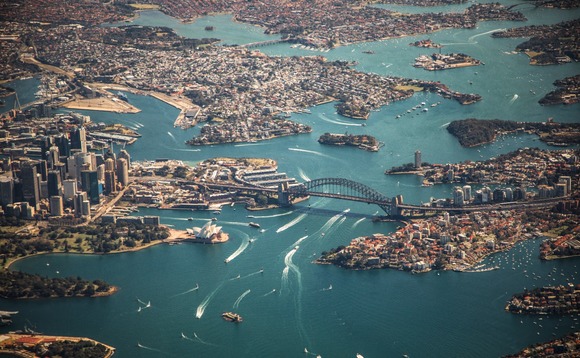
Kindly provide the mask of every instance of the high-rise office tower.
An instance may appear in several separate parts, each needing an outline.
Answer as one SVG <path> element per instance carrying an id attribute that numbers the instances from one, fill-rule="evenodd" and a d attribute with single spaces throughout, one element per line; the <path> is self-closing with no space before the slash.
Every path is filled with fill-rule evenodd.
<path id="1" fill-rule="evenodd" d="M 77 128 L 71 132 L 71 148 L 74 149 L 80 149 L 81 152 L 86 153 L 87 151 L 86 135 L 86 131 L 84 127 L 79 127 Z"/>
<path id="2" fill-rule="evenodd" d="M 123 158 L 119 158 L 116 163 L 117 165 L 117 181 L 123 185 L 123 187 L 126 187 L 129 182 L 129 178 L 127 161 Z"/>
<path id="3" fill-rule="evenodd" d="M 20 178 L 22 186 L 22 196 L 23 200 L 27 201 L 36 209 L 40 199 L 40 182 L 39 178 L 37 174 L 37 168 L 33 162 L 25 162 L 21 168 L 20 174 Z"/>
<path id="4" fill-rule="evenodd" d="M 2 177 L 0 180 L 0 206 L 5 207 L 6 205 L 14 203 L 14 182 L 13 178 L 7 177 Z"/>
<path id="5" fill-rule="evenodd" d="M 61 176 L 60 172 L 55 170 L 52 170 L 48 172 L 47 184 L 48 186 L 48 195 L 49 197 L 56 196 L 60 196 L 61 194 L 62 187 Z"/>

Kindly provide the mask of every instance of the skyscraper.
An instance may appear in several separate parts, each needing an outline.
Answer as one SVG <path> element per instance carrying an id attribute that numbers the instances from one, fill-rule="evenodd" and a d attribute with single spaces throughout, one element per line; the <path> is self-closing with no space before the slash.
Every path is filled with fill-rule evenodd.
<path id="1" fill-rule="evenodd" d="M 47 184 L 48 186 L 48 195 L 49 197 L 56 196 L 60 196 L 62 187 L 60 171 L 52 170 L 48 172 Z"/>
<path id="2" fill-rule="evenodd" d="M 415 153 L 414 158 L 414 164 L 415 168 L 421 168 L 422 160 L 421 155 L 421 151 L 417 150 Z"/>
<path id="3" fill-rule="evenodd" d="M 70 155 L 70 144 L 68 139 L 65 135 L 61 135 L 61 136 L 55 138 L 55 143 L 59 150 L 60 155 L 67 157 Z"/>
<path id="4" fill-rule="evenodd" d="M 62 197 L 60 196 L 51 196 L 50 199 L 50 215 L 53 216 L 62 216 L 64 211 Z"/>
<path id="5" fill-rule="evenodd" d="M 109 194 L 115 192 L 116 190 L 116 184 L 117 184 L 115 172 L 112 170 L 109 170 L 105 171 L 105 186 L 104 190 L 105 194 Z"/>
<path id="6" fill-rule="evenodd" d="M 6 205 L 14 203 L 14 180 L 9 177 L 2 177 L 0 180 L 0 206 L 5 207 Z"/>
<path id="7" fill-rule="evenodd" d="M 80 149 L 81 152 L 85 153 L 87 152 L 86 135 L 86 131 L 84 127 L 79 127 L 77 128 L 71 132 L 71 148 L 74 149 Z"/>
<path id="8" fill-rule="evenodd" d="M 64 196 L 65 200 L 69 200 L 74 198 L 77 193 L 77 181 L 73 179 L 68 179 L 70 180 L 66 180 L 63 182 L 64 190 Z"/>
<path id="9" fill-rule="evenodd" d="M 121 158 L 125 159 L 127 162 L 127 166 L 130 167 L 131 165 L 131 159 L 130 155 L 126 150 L 122 149 L 119 153 L 118 157 Z"/>
<path id="10" fill-rule="evenodd" d="M 22 185 L 22 199 L 28 202 L 36 209 L 40 199 L 40 191 L 39 178 L 37 174 L 37 169 L 33 162 L 25 162 L 22 167 L 20 173 L 20 178 Z"/>
<path id="11" fill-rule="evenodd" d="M 53 145 L 49 148 L 47 160 L 49 168 L 54 168 L 54 166 L 60 163 L 60 154 L 59 149 L 58 147 Z"/>
<path id="12" fill-rule="evenodd" d="M 89 200 L 91 204 L 98 204 L 100 200 L 99 199 L 99 188 L 97 171 L 93 170 L 83 170 L 81 173 L 81 185 L 84 191 L 86 191 Z"/>
<path id="13" fill-rule="evenodd" d="M 118 160 L 117 158 L 117 181 L 123 185 L 123 187 L 126 187 L 129 182 L 129 178 L 127 161 L 123 158 L 119 158 Z"/>

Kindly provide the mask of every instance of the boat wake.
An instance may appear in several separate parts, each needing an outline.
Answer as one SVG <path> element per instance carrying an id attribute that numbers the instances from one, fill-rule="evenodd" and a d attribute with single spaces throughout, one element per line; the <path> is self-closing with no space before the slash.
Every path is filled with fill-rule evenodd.
<path id="1" fill-rule="evenodd" d="M 176 151 L 193 152 L 199 152 L 202 150 L 200 149 L 191 149 L 175 148 L 168 148 L 171 149 L 176 150 Z"/>
<path id="2" fill-rule="evenodd" d="M 353 227 L 353 229 L 357 227 L 361 222 L 365 220 L 365 218 L 362 218 L 358 220 L 353 224 L 352 229 Z"/>
<path id="3" fill-rule="evenodd" d="M 328 158 L 332 159 L 336 159 L 332 157 L 323 153 L 311 150 L 296 148 L 288 148 L 288 150 L 293 151 L 306 153 L 313 154 L 319 156 Z"/>
<path id="4" fill-rule="evenodd" d="M 351 126 L 362 126 L 362 124 L 358 123 L 353 123 L 336 120 L 333 120 L 327 117 L 323 114 L 319 114 L 318 117 L 322 119 L 322 120 L 326 122 L 340 125 Z"/>
<path id="5" fill-rule="evenodd" d="M 170 297 L 171 298 L 179 296 L 195 291 L 199 289 L 199 285 L 197 283 L 196 286 L 188 290 L 177 294 Z"/>
<path id="6" fill-rule="evenodd" d="M 244 297 L 248 295 L 251 291 L 252 290 L 248 289 L 238 297 L 236 301 L 234 302 L 233 307 L 235 309 L 237 309 L 238 308 L 240 303 Z"/>
<path id="7" fill-rule="evenodd" d="M 333 286 L 332 288 L 332 284 L 330 284 L 328 288 L 324 288 L 320 291 L 327 291 L 332 290 Z"/>
<path id="8" fill-rule="evenodd" d="M 321 228 L 320 231 L 324 232 L 328 230 L 336 221 L 342 218 L 343 220 L 338 224 L 340 224 L 346 220 L 346 217 L 344 217 L 345 214 L 351 211 L 349 210 L 351 209 L 345 209 L 344 211 L 340 213 L 335 215 L 328 220 Z"/>
<path id="9" fill-rule="evenodd" d="M 153 348 L 143 345 L 138 342 L 137 345 L 140 348 L 156 352 L 161 353 L 165 353 L 161 351 L 161 350 Z"/>
<path id="10" fill-rule="evenodd" d="M 452 122 L 448 122 L 440 126 L 440 128 L 445 128 Z"/>
<path id="11" fill-rule="evenodd" d="M 239 226 L 247 227 L 248 225 L 248 223 L 246 222 L 241 222 L 225 221 L 221 221 L 220 219 L 220 224 L 225 224 Z M 207 220 L 206 218 L 205 220 Z"/>
<path id="12" fill-rule="evenodd" d="M 194 331 L 194 338 L 189 337 L 187 336 L 182 332 L 181 331 L 181 336 L 182 338 L 196 343 L 200 343 L 206 345 L 212 346 L 216 346 L 216 345 L 205 341 L 198 337 L 196 333 Z"/>
<path id="13" fill-rule="evenodd" d="M 181 337 L 184 339 L 191 341 L 196 342 L 196 340 L 186 336 L 182 331 L 181 333 Z"/>
<path id="14" fill-rule="evenodd" d="M 278 214 L 268 215 L 258 216 L 254 216 L 254 218 L 273 218 L 277 217 L 286 216 L 291 214 L 295 211 L 289 211 L 287 212 Z"/>
<path id="15" fill-rule="evenodd" d="M 491 30 L 489 31 L 474 35 L 468 38 L 468 43 L 471 44 L 477 44 L 477 42 L 473 40 L 478 37 L 482 36 L 496 32 L 503 31 L 507 30 L 504 28 L 499 28 L 497 29 Z"/>
<path id="16" fill-rule="evenodd" d="M 519 95 L 518 94 L 514 94 L 512 98 L 509 102 L 509 104 L 513 104 L 519 97 Z"/>
<path id="17" fill-rule="evenodd" d="M 305 181 L 309 181 L 311 180 L 304 172 L 301 168 L 298 168 L 298 172 L 300 177 Z"/>
<path id="18" fill-rule="evenodd" d="M 299 247 L 296 245 L 298 245 L 307 238 L 308 238 L 308 235 L 306 235 L 300 238 L 292 245 L 294 248 Z"/>
<path id="19" fill-rule="evenodd" d="M 242 277 L 239 278 L 242 279 L 248 278 L 255 275 L 263 273 L 263 269 L 260 270 L 255 272 L 254 272 Z"/>
<path id="20" fill-rule="evenodd" d="M 281 279 L 281 292 L 288 287 L 288 279 L 289 267 L 287 266 L 283 269 Z"/>
<path id="21" fill-rule="evenodd" d="M 249 241 L 247 240 L 242 240 L 241 244 L 240 245 L 237 250 L 233 252 L 230 256 L 225 259 L 226 264 L 227 263 L 233 260 L 237 257 L 248 247 L 249 243 Z"/>
<path id="22" fill-rule="evenodd" d="M 218 346 L 212 343 L 207 342 L 203 340 L 194 332 L 194 336 L 196 340 L 200 343 L 204 344 L 205 345 L 214 346 Z"/>
<path id="23" fill-rule="evenodd" d="M 263 295 L 262 297 L 265 297 L 275 293 L 276 291 L 276 289 L 273 289 L 273 290 Z"/>
<path id="24" fill-rule="evenodd" d="M 167 134 L 171 137 L 173 141 L 177 144 L 177 140 L 176 139 L 172 133 L 168 131 Z"/>
<path id="25" fill-rule="evenodd" d="M 311 355 L 316 357 L 320 357 L 320 355 L 318 355 L 315 353 L 308 351 L 308 350 L 305 346 L 304 351 L 304 353 L 308 355 Z"/>
<path id="26" fill-rule="evenodd" d="M 297 217 L 288 223 L 284 225 L 276 230 L 276 233 L 278 233 L 282 232 L 295 225 L 304 219 L 304 218 L 308 215 L 304 213 L 297 216 Z"/>
<path id="27" fill-rule="evenodd" d="M 196 313 L 196 318 L 199 319 L 203 316 L 205 310 L 211 300 L 223 286 L 223 281 L 220 285 L 209 294 L 208 294 L 197 308 Z"/>

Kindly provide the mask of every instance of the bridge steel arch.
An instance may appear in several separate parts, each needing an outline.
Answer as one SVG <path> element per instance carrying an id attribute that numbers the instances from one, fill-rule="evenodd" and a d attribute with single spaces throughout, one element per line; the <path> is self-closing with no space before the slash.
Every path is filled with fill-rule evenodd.
<path id="1" fill-rule="evenodd" d="M 374 189 L 364 184 L 351 180 L 343 178 L 321 178 L 305 182 L 301 185 L 292 187 L 288 190 L 290 194 L 296 196 L 305 196 L 307 195 L 332 198 L 355 201 L 364 202 L 377 205 L 390 216 L 391 214 L 391 199 Z"/>

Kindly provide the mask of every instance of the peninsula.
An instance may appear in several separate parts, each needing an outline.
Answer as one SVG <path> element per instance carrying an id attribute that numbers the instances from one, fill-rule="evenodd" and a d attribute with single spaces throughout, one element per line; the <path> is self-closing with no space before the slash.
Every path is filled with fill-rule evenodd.
<path id="1" fill-rule="evenodd" d="M 10 356 L 21 357 L 35 357 L 40 354 L 45 357 L 111 358 L 115 352 L 115 348 L 89 338 L 80 337 L 52 336 L 40 334 L 16 333 L 10 333 L 0 336 L 0 353 L 6 353 Z"/>
<path id="2" fill-rule="evenodd" d="M 517 242 L 542 236 L 541 230 L 549 224 L 560 227 L 577 224 L 575 217 L 556 212 L 510 210 L 502 211 L 474 212 L 452 216 L 448 214 L 439 215 L 424 219 L 414 220 L 400 227 L 395 233 L 387 235 L 379 233 L 353 239 L 348 245 L 339 247 L 323 252 L 315 262 L 321 264 L 332 264 L 349 269 L 362 270 L 387 268 L 415 272 L 425 272 L 433 270 L 452 270 L 464 272 L 479 272 L 492 270 L 497 268 L 478 264 L 486 257 L 494 253 L 511 249 Z M 579 208 L 576 206 L 573 210 L 577 212 Z"/>
<path id="3" fill-rule="evenodd" d="M 28 274 L 23 272 L 6 270 L 0 270 L 0 297 L 7 299 L 26 299 L 49 298 L 76 297 L 93 297 L 108 296 L 118 291 L 117 288 L 101 280 L 95 280 L 91 282 L 77 278 L 70 277 L 66 278 L 46 278 L 39 275 Z"/>
<path id="4" fill-rule="evenodd" d="M 580 154 L 579 150 L 543 150 L 535 148 L 526 148 L 500 155 L 495 158 L 481 161 L 468 161 L 460 163 L 438 164 L 429 164 L 425 163 L 419 167 L 408 164 L 385 171 L 386 175 L 397 174 L 408 174 L 419 175 L 423 177 L 423 182 L 427 185 L 435 185 L 449 183 L 456 183 L 462 185 L 477 184 L 488 185 L 517 186 L 512 191 L 511 201 L 516 197 L 522 198 L 530 194 L 523 192 L 526 187 L 546 188 L 557 183 L 560 177 L 575 176 L 576 168 L 573 159 Z M 568 193 L 574 192 L 570 186 L 570 190 L 566 189 Z M 473 193 L 469 198 L 474 199 Z"/>
<path id="5" fill-rule="evenodd" d="M 555 122 L 551 119 L 545 122 L 520 122 L 501 120 L 496 119 L 490 120 L 484 120 L 472 118 L 461 120 L 457 120 L 450 123 L 447 127 L 447 131 L 458 139 L 461 145 L 465 147 L 473 147 L 492 142 L 500 135 L 511 133 L 520 132 L 533 133 L 539 136 L 540 140 L 549 144 L 557 146 L 563 146 L 580 143 L 580 123 L 563 123 Z"/>
<path id="6" fill-rule="evenodd" d="M 498 38 L 519 37 L 532 38 L 516 46 L 516 50 L 527 54 L 530 59 L 530 65 L 545 65 L 562 64 L 580 60 L 577 48 L 578 40 L 578 33 L 580 33 L 580 19 L 573 20 L 552 25 L 536 25 L 513 28 L 503 31 L 493 32 L 492 37 Z"/>
<path id="7" fill-rule="evenodd" d="M 561 357 L 577 357 L 580 353 L 580 346 L 578 343 L 580 340 L 580 332 L 575 332 L 565 336 L 565 337 L 556 339 L 552 341 L 532 345 L 513 355 L 507 355 L 502 358 L 545 358 L 558 356 Z"/>
<path id="8" fill-rule="evenodd" d="M 557 80 L 553 84 L 559 88 L 547 94 L 541 99 L 539 101 L 540 105 L 575 104 L 580 101 L 580 75 L 575 76 L 567 77 L 563 79 Z"/>
<path id="9" fill-rule="evenodd" d="M 580 285 L 575 285 L 571 283 L 566 286 L 549 286 L 534 289 L 513 295 L 506 306 L 505 310 L 512 313 L 523 314 L 558 315 L 568 315 L 575 314 L 580 312 Z"/>

